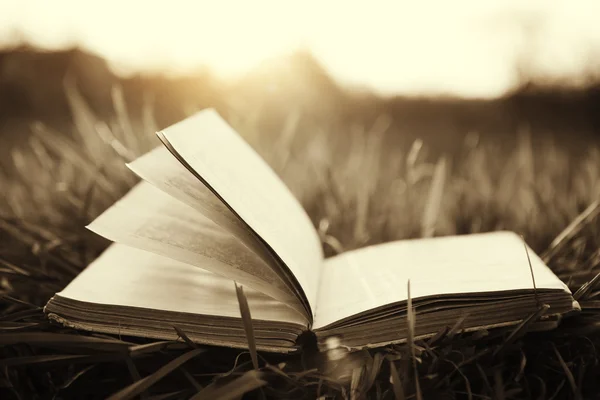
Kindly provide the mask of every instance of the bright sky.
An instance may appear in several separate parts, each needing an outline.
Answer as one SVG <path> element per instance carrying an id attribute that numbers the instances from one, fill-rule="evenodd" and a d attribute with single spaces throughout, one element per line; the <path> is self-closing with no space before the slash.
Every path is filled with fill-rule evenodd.
<path id="1" fill-rule="evenodd" d="M 585 73 L 598 71 L 600 63 L 600 1 L 518 1 L 514 0 L 391 1 L 284 1 L 170 0 L 166 2 L 127 0 L 86 1 L 82 0 L 0 0 L 0 46 L 24 39 L 42 47 L 56 48 L 79 44 L 105 57 L 122 69 L 161 69 L 178 72 L 206 64 L 225 77 L 239 76 L 262 60 L 301 48 L 311 50 L 338 81 L 384 93 L 423 94 L 452 94 L 470 97 L 493 97 L 503 93 L 516 83 L 518 66 L 527 66 L 538 76 L 556 79 L 581 77 Z"/>

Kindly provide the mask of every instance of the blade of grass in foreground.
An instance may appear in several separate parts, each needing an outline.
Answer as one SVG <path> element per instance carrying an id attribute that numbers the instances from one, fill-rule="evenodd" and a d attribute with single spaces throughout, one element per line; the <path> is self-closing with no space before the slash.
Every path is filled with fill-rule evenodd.
<path id="1" fill-rule="evenodd" d="M 415 394 L 417 400 L 422 400 L 422 396 L 419 379 L 417 367 L 417 362 L 415 352 L 414 335 L 416 320 L 412 302 L 410 283 L 410 279 L 407 283 L 407 319 L 408 327 L 407 344 L 409 347 L 410 355 L 412 360 L 412 364 L 415 383 Z"/>
<path id="2" fill-rule="evenodd" d="M 35 305 L 24 301 L 20 299 L 15 298 L 8 295 L 3 295 L 5 296 L 0 297 L 0 302 L 5 302 L 13 304 L 19 306 L 24 306 L 29 308 L 38 310 L 42 308 L 40 307 Z"/>
<path id="3" fill-rule="evenodd" d="M 594 278 L 589 281 L 585 283 L 573 294 L 573 298 L 577 301 L 581 299 L 583 299 L 595 288 L 600 280 L 600 273 L 599 273 L 594 276 Z"/>
<path id="4" fill-rule="evenodd" d="M 250 355 L 251 355 L 253 366 L 255 369 L 259 369 L 258 361 L 258 357 L 256 347 L 256 343 L 253 329 L 252 320 L 249 307 L 246 296 L 243 291 L 243 287 L 239 286 L 235 283 L 236 292 L 240 309 L 241 314 L 244 327 L 248 343 Z"/>
<path id="5" fill-rule="evenodd" d="M 146 390 L 170 373 L 191 359 L 206 351 L 205 349 L 194 349 L 178 357 L 165 365 L 152 374 L 132 384 L 109 397 L 109 400 L 121 400 L 132 399 Z"/>
<path id="6" fill-rule="evenodd" d="M 582 228 L 600 213 L 600 201 L 594 201 L 580 214 L 554 239 L 549 247 L 541 256 L 542 260 L 546 263 L 557 254 L 558 254 L 563 245 L 580 232 Z"/>
<path id="7" fill-rule="evenodd" d="M 78 363 L 83 364 L 93 364 L 107 362 L 113 362 L 122 359 L 123 355 L 119 353 L 101 353 L 103 354 L 87 355 L 49 355 L 27 356 L 20 356 L 9 358 L 0 359 L 0 367 L 40 365 L 48 366 L 73 365 Z"/>
<path id="8" fill-rule="evenodd" d="M 267 382 L 261 378 L 265 375 L 265 374 L 256 370 L 252 370 L 245 373 L 241 376 L 226 384 L 217 388 L 212 385 L 209 386 L 195 395 L 189 400 L 201 400 L 208 399 L 213 400 L 217 399 L 222 400 L 237 399 L 246 393 L 264 386 Z"/>
<path id="9" fill-rule="evenodd" d="M 176 326 L 173 326 L 173 327 L 179 336 L 189 347 L 194 349 L 198 347 L 195 343 L 191 341 L 185 332 L 180 328 Z"/>
<path id="10" fill-rule="evenodd" d="M 552 347 L 557 358 L 565 374 L 571 388 L 572 393 L 575 399 L 582 399 L 580 394 L 576 383 L 573 375 L 565 361 L 554 343 L 553 343 Z"/>
<path id="11" fill-rule="evenodd" d="M 396 400 L 405 400 L 404 390 L 401 383 L 398 371 L 393 361 L 390 361 L 390 375 L 392 386 L 393 391 Z"/>
<path id="12" fill-rule="evenodd" d="M 175 350 L 174 347 L 178 347 L 177 350 L 182 350 L 187 349 L 187 345 L 180 342 L 172 341 L 159 341 L 145 344 L 131 346 L 129 349 L 129 353 L 131 357 L 137 357 L 146 354 L 159 352 L 169 348 L 169 350 Z"/>
<path id="13" fill-rule="evenodd" d="M 12 345 L 20 343 L 27 343 L 31 345 L 49 346 L 62 345 L 67 345 L 72 347 L 87 348 L 102 351 L 121 351 L 126 352 L 129 348 L 130 344 L 126 342 L 115 339 L 114 340 L 102 339 L 89 336 L 56 333 L 40 332 L 32 332 L 30 333 L 18 333 L 0 334 L 0 345 Z"/>
<path id="14" fill-rule="evenodd" d="M 503 353 L 505 349 L 517 339 L 526 333 L 528 328 L 535 322 L 539 320 L 547 311 L 551 307 L 544 303 L 537 311 L 533 313 L 527 318 L 520 323 L 510 334 L 500 347 L 499 347 L 493 352 L 494 356 L 497 356 Z"/>

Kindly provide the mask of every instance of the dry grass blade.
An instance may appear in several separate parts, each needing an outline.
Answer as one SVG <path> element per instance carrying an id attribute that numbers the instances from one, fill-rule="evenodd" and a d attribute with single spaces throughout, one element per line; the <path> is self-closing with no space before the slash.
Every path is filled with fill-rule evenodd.
<path id="1" fill-rule="evenodd" d="M 6 295 L 5 295 L 1 297 L 0 298 L 0 302 L 7 302 L 15 305 L 22 306 L 38 310 L 41 309 L 40 307 L 25 301 Z"/>
<path id="2" fill-rule="evenodd" d="M 466 375 L 465 375 L 461 369 L 461 367 L 450 360 L 446 360 L 453 365 L 454 369 L 463 379 L 465 384 L 466 392 L 468 400 L 472 400 L 473 399 L 473 395 L 470 382 Z"/>
<path id="3" fill-rule="evenodd" d="M 329 221 L 326 219 L 322 219 L 319 223 L 317 232 L 318 232 L 321 242 L 328 245 L 336 254 L 340 254 L 344 252 L 344 247 L 340 241 L 327 233 L 330 225 Z"/>
<path id="4" fill-rule="evenodd" d="M 371 389 L 376 380 L 379 373 L 384 360 L 384 356 L 383 356 L 382 352 L 376 352 L 373 358 L 367 379 L 365 391 Z"/>
<path id="5" fill-rule="evenodd" d="M 190 394 L 188 390 L 179 390 L 177 391 L 176 391 L 165 393 L 158 395 L 146 397 L 146 400 L 175 400 L 184 399 L 188 397 L 186 396 Z"/>
<path id="6" fill-rule="evenodd" d="M 417 400 L 422 400 L 422 395 L 420 385 L 418 372 L 417 367 L 417 361 L 415 353 L 415 345 L 414 341 L 415 333 L 416 318 L 412 304 L 412 300 L 410 286 L 410 279 L 407 283 L 407 319 L 408 327 L 407 344 L 409 347 L 412 363 L 414 379 L 415 383 L 415 393 Z"/>
<path id="7" fill-rule="evenodd" d="M 600 202 L 596 200 L 589 205 L 584 211 L 575 218 L 572 221 L 552 242 L 547 250 L 542 254 L 541 258 L 546 263 L 559 252 L 563 245 L 573 238 L 576 234 L 580 232 L 582 228 L 600 213 Z"/>
<path id="8" fill-rule="evenodd" d="M 27 276 L 28 276 L 32 275 L 27 271 L 15 265 L 14 264 L 0 258 L 0 265 L 2 265 L 15 273 Z"/>
<path id="9" fill-rule="evenodd" d="M 111 148 L 114 152 L 126 162 L 132 162 L 135 158 L 135 154 L 131 151 L 115 136 L 111 130 L 106 124 L 102 123 L 96 123 L 96 130 L 98 135 L 104 142 L 107 146 Z"/>
<path id="10" fill-rule="evenodd" d="M 518 373 L 514 379 L 517 383 L 518 382 L 523 378 L 525 370 L 525 368 L 527 365 L 527 358 L 522 349 L 521 351 L 521 359 Z"/>
<path id="11" fill-rule="evenodd" d="M 255 339 L 251 315 L 247 299 L 243 291 L 243 287 L 239 286 L 235 283 L 236 292 L 241 314 L 245 332 L 248 343 L 249 350 L 252 360 L 253 367 L 257 369 L 259 368 L 257 351 L 256 348 L 256 341 Z"/>
<path id="12" fill-rule="evenodd" d="M 419 155 L 423 146 L 423 142 L 421 139 L 417 139 L 412 142 L 411 148 L 406 158 L 406 164 L 407 170 L 411 170 L 416 164 Z"/>
<path id="13" fill-rule="evenodd" d="M 44 145 L 54 153 L 59 154 L 71 165 L 76 166 L 88 176 L 94 176 L 95 169 L 97 168 L 93 162 L 85 157 L 85 155 L 74 141 L 68 139 L 63 135 L 52 131 L 40 124 L 37 124 L 32 127 L 38 138 Z M 98 184 L 101 189 L 108 193 L 112 192 L 114 188 L 106 177 L 98 174 Z"/>
<path id="14" fill-rule="evenodd" d="M 195 377 L 183 366 L 182 367 L 181 365 L 180 370 L 184 376 L 193 387 L 197 393 L 203 389 L 203 386 L 199 384 Z"/>
<path id="15" fill-rule="evenodd" d="M 128 369 L 132 378 L 133 382 L 137 382 L 141 380 L 142 378 L 136 366 L 131 357 L 126 357 L 125 360 Z"/>
<path id="16" fill-rule="evenodd" d="M 459 333 L 462 329 L 464 325 L 464 323 L 469 316 L 469 314 L 464 314 L 456 320 L 455 324 L 453 325 L 447 333 L 447 338 L 451 339 Z"/>
<path id="17" fill-rule="evenodd" d="M 23 311 L 15 312 L 10 314 L 0 315 L 0 321 L 9 321 L 13 322 L 33 317 L 39 317 L 42 313 L 42 309 L 28 309 Z"/>
<path id="18" fill-rule="evenodd" d="M 339 240 L 334 237 L 330 235 L 323 235 L 321 239 L 322 242 L 326 244 L 332 249 L 334 250 L 336 254 L 340 254 L 344 252 L 343 246 Z"/>
<path id="19" fill-rule="evenodd" d="M 597 284 L 600 280 L 600 273 L 599 273 L 595 275 L 593 279 L 589 281 L 584 284 L 572 295 L 575 300 L 579 300 L 584 298 L 595 288 Z"/>
<path id="20" fill-rule="evenodd" d="M 166 364 L 150 375 L 134 383 L 109 397 L 110 400 L 122 400 L 131 399 L 139 395 L 170 373 L 191 359 L 206 351 L 203 349 L 194 349 L 180 356 Z"/>
<path id="21" fill-rule="evenodd" d="M 446 338 L 448 333 L 449 333 L 450 329 L 447 325 L 446 327 L 442 328 L 433 336 L 427 341 L 427 345 L 430 347 L 441 341 L 442 339 Z"/>
<path id="22" fill-rule="evenodd" d="M 353 400 L 359 398 L 360 394 L 360 389 L 361 385 L 364 371 L 363 367 L 357 367 L 352 370 L 352 374 L 350 388 L 351 399 Z"/>
<path id="23" fill-rule="evenodd" d="M 298 131 L 297 127 L 300 121 L 302 114 L 300 109 L 295 109 L 290 113 L 286 119 L 278 141 L 279 142 L 277 147 L 283 150 L 281 162 L 281 169 L 285 168 L 288 162 L 291 157 L 291 149 L 293 149 L 292 145 Z"/>
<path id="24" fill-rule="evenodd" d="M 256 370 L 252 370 L 243 374 L 243 375 L 228 383 L 218 387 L 214 384 L 205 388 L 190 399 L 191 400 L 230 400 L 237 399 L 247 393 L 257 389 L 265 385 L 267 382 L 262 379 L 265 374 Z"/>
<path id="25" fill-rule="evenodd" d="M 421 223 L 421 237 L 431 237 L 435 234 L 437 223 L 440 213 L 442 202 L 446 177 L 447 175 L 446 160 L 443 156 L 438 162 L 435 167 Z"/>
<path id="26" fill-rule="evenodd" d="M 62 365 L 87 364 L 94 363 L 112 362 L 123 359 L 123 355 L 118 353 L 103 353 L 105 354 L 85 355 L 49 355 L 23 356 L 0 359 L 0 367 L 15 366 L 42 365 L 48 366 L 49 365 L 55 366 Z"/>
<path id="27" fill-rule="evenodd" d="M 491 348 L 484 348 L 484 349 L 470 357 L 461 361 L 458 365 L 451 360 L 447 359 L 445 361 L 450 363 L 454 368 L 451 373 L 447 375 L 444 379 L 439 381 L 435 386 L 435 388 L 439 388 L 444 382 L 452 377 L 455 372 L 461 375 L 465 381 L 465 385 L 467 392 L 472 396 L 473 394 L 470 387 L 470 382 L 469 380 L 462 370 L 462 368 L 472 363 L 476 362 L 484 356 L 491 352 Z M 489 387 L 489 383 L 486 378 L 484 373 L 480 370 L 483 379 L 485 384 Z M 481 369 L 480 364 L 477 364 L 478 369 Z"/>
<path id="28" fill-rule="evenodd" d="M 137 357 L 146 354 L 158 352 L 163 350 L 166 348 L 176 344 L 180 345 L 183 347 L 179 350 L 183 350 L 186 345 L 178 342 L 170 341 L 160 341 L 139 345 L 131 346 L 129 349 L 129 354 L 133 357 Z"/>
<path id="29" fill-rule="evenodd" d="M 22 322 L 4 321 L 0 321 L 0 330 L 6 331 L 27 330 L 30 328 L 40 325 L 36 322 Z"/>
<path id="30" fill-rule="evenodd" d="M 580 394 L 573 375 L 565 361 L 555 345 L 553 343 L 553 349 L 556 356 L 566 376 L 570 386 L 573 394 L 576 399 L 582 399 Z"/>
<path id="31" fill-rule="evenodd" d="M 98 176 L 102 175 L 104 168 L 102 165 L 97 168 L 97 173 L 91 177 L 90 181 L 84 191 L 83 202 L 80 212 L 81 220 L 88 222 L 90 211 L 91 206 L 93 203 L 93 201 L 96 190 L 98 180 Z"/>
<path id="32" fill-rule="evenodd" d="M 23 356 L 11 358 L 5 358 L 0 361 L 0 367 L 13 366 L 26 365 L 39 364 L 52 363 L 64 361 L 68 361 L 69 362 L 86 356 L 70 355 L 49 355 L 45 356 Z"/>
<path id="33" fill-rule="evenodd" d="M 539 308 L 541 307 L 541 303 L 539 299 L 536 283 L 535 279 L 535 275 L 533 270 L 527 244 L 526 243 L 524 238 L 521 234 L 520 236 L 522 240 L 527 258 L 531 276 L 534 293 L 535 298 L 537 307 Z"/>
<path id="34" fill-rule="evenodd" d="M 35 254 L 35 250 L 37 250 L 36 256 L 42 256 L 49 261 L 51 261 L 58 267 L 60 267 L 76 276 L 80 272 L 81 268 L 63 258 L 58 257 L 47 251 L 42 251 L 45 249 L 40 244 L 40 240 L 30 232 L 26 231 L 25 226 L 18 226 L 0 218 L 0 232 L 4 232 L 19 242 L 24 244 L 30 247 Z"/>
<path id="35" fill-rule="evenodd" d="M 131 119 L 127 109 L 123 90 L 121 86 L 116 86 L 112 88 L 111 93 L 112 100 L 116 113 L 119 126 L 123 134 L 123 138 L 125 139 L 125 144 L 123 147 L 126 149 L 133 149 L 135 144 L 136 135 L 134 134 L 134 130 L 131 124 Z"/>
<path id="36" fill-rule="evenodd" d="M 498 356 L 500 354 L 511 344 L 517 339 L 526 333 L 528 328 L 535 322 L 541 318 L 547 311 L 550 307 L 549 305 L 545 304 L 541 307 L 534 313 L 520 323 L 510 334 L 502 344 L 502 345 L 493 352 L 494 356 Z"/>
<path id="37" fill-rule="evenodd" d="M 97 365 L 92 365 L 85 367 L 74 374 L 66 381 L 60 386 L 61 389 L 65 389 L 72 385 L 73 383 L 86 373 L 95 367 Z"/>
<path id="38" fill-rule="evenodd" d="M 0 334 L 0 345 L 12 345 L 20 343 L 27 343 L 32 345 L 45 346 L 67 345 L 71 347 L 86 348 L 93 349 L 99 351 L 116 351 L 127 352 L 129 348 L 130 344 L 116 339 L 112 340 L 96 338 L 91 336 L 85 336 L 69 334 L 42 332 L 26 332 L 24 333 Z"/>
<path id="39" fill-rule="evenodd" d="M 393 392 L 396 400 L 405 400 L 404 390 L 400 378 L 397 368 L 393 361 L 390 361 L 390 378 L 392 385 Z"/>
<path id="40" fill-rule="evenodd" d="M 284 378 L 289 380 L 293 380 L 293 378 L 291 377 L 282 370 L 283 366 L 281 367 L 268 364 L 267 365 L 266 363 L 265 368 L 278 375 Z"/>
<path id="41" fill-rule="evenodd" d="M 183 330 L 176 326 L 173 326 L 173 327 L 181 339 L 183 339 L 187 345 L 194 349 L 198 347 L 187 335 Z"/>
<path id="42" fill-rule="evenodd" d="M 494 382 L 495 394 L 495 398 L 499 400 L 505 400 L 506 398 L 506 393 L 502 376 L 502 372 L 498 367 L 494 372 Z"/>

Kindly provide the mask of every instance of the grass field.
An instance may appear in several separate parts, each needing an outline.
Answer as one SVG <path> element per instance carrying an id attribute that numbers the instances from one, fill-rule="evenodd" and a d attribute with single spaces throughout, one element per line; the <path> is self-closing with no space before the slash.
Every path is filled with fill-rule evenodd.
<path id="1" fill-rule="evenodd" d="M 149 109 L 141 121 L 133 121 L 117 91 L 114 119 L 100 122 L 73 88 L 68 91 L 78 135 L 74 138 L 33 123 L 34 134 L 24 144 L 9 151 L 14 169 L 0 173 L 0 286 L 3 296 L 0 320 L 0 398 L 124 398 L 167 399 L 190 398 L 238 398 L 247 391 L 260 398 L 438 398 L 501 399 L 526 398 L 593 398 L 600 392 L 598 355 L 600 324 L 595 276 L 600 262 L 600 226 L 597 219 L 600 190 L 600 149 L 590 148 L 576 160 L 551 143 L 533 148 L 529 134 L 521 133 L 513 151 L 499 153 L 495 147 L 469 136 L 464 145 L 464 157 L 428 158 L 426 145 L 416 140 L 410 148 L 391 147 L 388 121 L 383 116 L 370 126 L 327 132 L 305 120 L 299 130 L 302 115 L 292 113 L 276 137 L 261 136 L 252 110 L 232 111 L 227 118 L 264 157 L 303 203 L 321 235 L 326 254 L 403 238 L 509 229 L 523 234 L 527 242 L 574 291 L 584 310 L 552 332 L 527 332 L 530 320 L 513 329 L 462 334 L 460 321 L 430 340 L 351 354 L 317 354 L 309 349 L 302 355 L 286 357 L 258 354 L 259 368 L 254 370 L 249 352 L 199 347 L 186 341 L 184 331 L 179 342 L 154 342 L 81 333 L 47 323 L 40 308 L 109 244 L 85 231 L 83 226 L 126 192 L 137 180 L 123 164 L 159 144 L 152 133 L 157 129 Z"/>

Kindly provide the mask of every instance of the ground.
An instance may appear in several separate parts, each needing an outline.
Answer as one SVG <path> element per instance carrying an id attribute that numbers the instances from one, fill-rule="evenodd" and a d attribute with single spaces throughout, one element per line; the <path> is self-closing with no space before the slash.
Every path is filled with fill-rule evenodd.
<path id="1" fill-rule="evenodd" d="M 359 397 L 386 398 L 592 398 L 598 395 L 600 328 L 595 277 L 600 259 L 600 235 L 597 217 L 600 188 L 600 151 L 591 146 L 574 158 L 552 143 L 533 145 L 528 131 L 520 132 L 515 146 L 501 151 L 472 135 L 463 143 L 460 155 L 427 155 L 427 145 L 416 139 L 408 149 L 392 143 L 385 116 L 366 127 L 336 126 L 337 133 L 326 132 L 292 113 L 277 137 L 262 137 L 250 116 L 230 121 L 273 167 L 303 204 L 321 235 L 326 254 L 402 238 L 468 233 L 505 229 L 517 231 L 570 287 L 584 311 L 550 332 L 528 332 L 529 324 L 540 316 L 541 311 L 515 328 L 466 334 L 461 331 L 460 321 L 430 340 L 347 355 L 317 354 L 309 349 L 301 355 L 283 357 L 258 353 L 258 369 L 253 368 L 251 354 L 227 349 L 200 347 L 188 342 L 183 331 L 178 342 L 150 342 L 132 338 L 91 335 L 49 324 L 40 308 L 108 244 L 85 230 L 85 224 L 125 193 L 136 181 L 123 164 L 157 144 L 150 133 L 157 129 L 151 117 L 136 125 L 129 121 L 123 104 L 117 103 L 113 120 L 98 120 L 75 90 L 69 94 L 76 130 L 74 137 L 56 132 L 41 124 L 34 124 L 32 137 L 7 153 L 13 168 L 0 174 L 0 285 L 3 295 L 0 322 L 0 389 L 4 398 L 132 398 L 139 395 L 147 399 L 188 398 L 236 398 L 248 391 L 251 396 L 271 398 Z"/>

